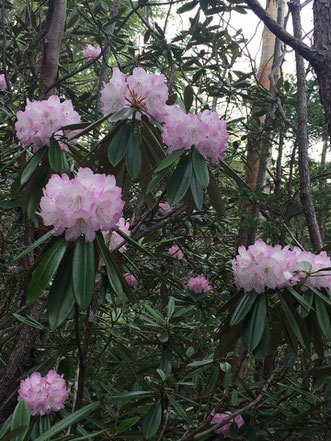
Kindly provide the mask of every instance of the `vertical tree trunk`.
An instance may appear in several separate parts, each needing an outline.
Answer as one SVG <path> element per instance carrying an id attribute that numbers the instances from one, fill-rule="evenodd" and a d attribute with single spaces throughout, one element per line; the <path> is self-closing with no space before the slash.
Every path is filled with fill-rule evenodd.
<path id="1" fill-rule="evenodd" d="M 54 84 L 58 77 L 58 73 L 59 59 L 63 35 L 65 23 L 67 0 L 49 0 L 49 6 L 50 24 L 45 40 L 45 44 L 42 64 L 41 69 L 40 82 L 41 98 L 44 99 L 56 94 L 58 89 L 50 87 Z"/>
<path id="2" fill-rule="evenodd" d="M 321 156 L 320 167 L 320 171 L 322 175 L 325 171 L 326 165 L 326 157 L 328 146 L 328 141 L 326 138 L 323 142 L 323 146 Z M 325 213 L 323 210 L 320 215 L 318 220 L 319 220 L 320 231 L 322 239 L 323 241 L 325 230 L 325 224 L 326 218 Z M 326 181 L 326 177 L 322 176 L 319 180 L 319 194 L 321 195 L 324 193 L 325 189 Z"/>
<path id="3" fill-rule="evenodd" d="M 299 157 L 300 189 L 300 198 L 304 210 L 305 218 L 308 227 L 310 238 L 314 252 L 322 248 L 322 240 L 317 219 L 312 196 L 309 167 L 307 118 L 308 120 L 307 105 L 306 76 L 304 62 L 303 58 L 296 52 L 295 56 L 296 60 L 298 108 L 298 127 L 297 138 Z M 300 40 L 302 39 L 302 33 L 300 11 L 300 0 L 293 0 L 290 5 L 290 9 L 292 13 L 293 28 L 295 37 Z M 330 94 L 331 92 L 331 82 L 330 84 Z"/>

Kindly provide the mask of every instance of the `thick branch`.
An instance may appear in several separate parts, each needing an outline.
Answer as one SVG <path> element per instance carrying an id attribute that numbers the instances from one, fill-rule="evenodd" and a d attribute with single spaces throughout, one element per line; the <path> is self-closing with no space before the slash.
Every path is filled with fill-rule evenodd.
<path id="1" fill-rule="evenodd" d="M 321 64 L 323 62 L 323 58 L 319 56 L 315 49 L 310 47 L 289 33 L 281 26 L 277 22 L 271 18 L 257 0 L 245 0 L 250 9 L 251 9 L 270 30 L 272 32 L 282 41 L 292 48 L 299 54 L 308 61 L 314 66 Z"/>

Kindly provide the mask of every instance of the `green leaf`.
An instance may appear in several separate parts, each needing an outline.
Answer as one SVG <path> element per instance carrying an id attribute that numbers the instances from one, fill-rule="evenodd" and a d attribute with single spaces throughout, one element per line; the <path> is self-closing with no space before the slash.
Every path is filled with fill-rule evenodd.
<path id="1" fill-rule="evenodd" d="M 147 186 L 146 190 L 146 194 L 149 194 L 159 183 L 168 171 L 168 169 L 163 169 L 162 171 L 154 175 L 152 179 Z"/>
<path id="2" fill-rule="evenodd" d="M 26 426 L 26 428 L 24 432 L 14 438 L 14 441 L 23 441 L 24 437 L 27 432 L 30 422 L 30 411 L 28 405 L 25 400 L 21 400 L 16 406 L 12 417 L 11 424 L 11 431 L 12 431 L 22 426 Z"/>
<path id="3" fill-rule="evenodd" d="M 299 303 L 305 313 L 306 313 L 305 316 L 309 313 L 312 306 L 313 296 L 312 292 L 308 294 L 311 294 L 307 297 L 311 298 L 311 302 L 310 299 L 308 302 L 306 299 L 305 293 L 304 292 L 301 296 L 294 288 L 290 287 L 285 288 L 294 296 Z M 300 314 L 301 316 L 303 315 L 301 314 Z M 301 309 L 299 312 L 300 313 Z"/>
<path id="4" fill-rule="evenodd" d="M 59 142 L 55 140 L 53 140 L 48 148 L 48 157 L 49 163 L 51 167 L 55 173 L 64 173 L 69 174 L 70 171 L 68 163 L 66 158 L 65 153 L 60 147 Z"/>
<path id="5" fill-rule="evenodd" d="M 135 110 L 131 107 L 127 107 L 129 108 L 124 108 L 120 110 L 121 111 L 115 113 L 109 118 L 109 122 L 115 122 L 129 118 L 133 113 L 134 111 Z"/>
<path id="6" fill-rule="evenodd" d="M 204 189 L 208 187 L 210 180 L 208 167 L 206 162 L 199 152 L 195 149 L 193 151 L 192 157 L 193 169 L 196 176 L 199 182 Z"/>
<path id="7" fill-rule="evenodd" d="M 224 162 L 220 160 L 219 164 L 225 174 L 235 181 L 238 185 L 247 189 L 248 190 L 250 190 L 250 188 L 248 184 L 229 166 Z"/>
<path id="8" fill-rule="evenodd" d="M 20 426 L 6 434 L 5 436 L 1 437 L 0 436 L 0 441 L 8 441 L 13 439 L 17 440 L 19 438 L 18 435 L 20 435 L 24 437 L 29 427 L 24 425 Z"/>
<path id="9" fill-rule="evenodd" d="M 37 240 L 30 245 L 23 251 L 17 256 L 13 259 L 14 261 L 19 260 L 23 257 L 28 254 L 43 243 L 44 242 L 50 237 L 53 235 L 53 230 L 50 230 Z"/>
<path id="10" fill-rule="evenodd" d="M 328 342 L 331 340 L 331 335 L 330 318 L 324 301 L 319 297 L 315 295 L 314 301 L 316 310 L 316 314 L 318 322 L 322 332 Z"/>
<path id="11" fill-rule="evenodd" d="M 308 288 L 316 294 L 316 296 L 317 296 L 321 299 L 326 303 L 331 306 L 331 301 L 329 297 L 328 297 L 318 290 L 312 287 L 308 286 Z"/>
<path id="12" fill-rule="evenodd" d="M 124 432 L 137 423 L 140 419 L 140 417 L 132 417 L 126 419 L 119 424 L 116 429 L 116 434 L 119 434 Z"/>
<path id="13" fill-rule="evenodd" d="M 99 406 L 99 402 L 95 402 L 88 405 L 84 407 L 64 418 L 55 424 L 48 430 L 35 439 L 34 441 L 45 441 L 66 429 L 84 418 L 92 412 Z"/>
<path id="14" fill-rule="evenodd" d="M 108 278 L 111 286 L 120 299 L 123 304 L 128 300 L 123 290 L 123 285 L 122 287 L 121 279 L 119 276 L 119 272 L 109 250 L 105 244 L 104 239 L 101 233 L 97 233 L 96 238 L 99 250 L 101 255 L 104 260 L 106 266 Z"/>
<path id="15" fill-rule="evenodd" d="M 37 188 L 31 195 L 28 202 L 27 209 L 27 213 L 28 219 L 30 219 L 34 216 L 37 209 L 40 203 L 41 198 L 43 194 L 42 190 L 41 188 Z"/>
<path id="16" fill-rule="evenodd" d="M 144 396 L 151 396 L 153 395 L 153 391 L 127 391 L 129 392 L 124 392 L 120 394 L 114 395 L 112 395 L 112 398 L 115 399 L 125 400 L 132 399 L 136 399 L 140 398 Z"/>
<path id="17" fill-rule="evenodd" d="M 263 335 L 267 319 L 266 294 L 258 294 L 258 295 L 253 307 L 246 316 L 244 322 L 242 339 L 247 351 L 251 352 L 257 347 L 261 340 Z"/>
<path id="18" fill-rule="evenodd" d="M 186 156 L 182 157 L 169 182 L 167 189 L 167 196 L 170 206 L 174 206 L 183 199 L 190 185 L 192 173 L 192 163 L 190 159 Z"/>
<path id="19" fill-rule="evenodd" d="M 207 191 L 209 195 L 211 205 L 213 206 L 216 212 L 219 216 L 224 216 L 226 212 L 225 207 L 219 188 L 213 175 L 209 170 L 209 174 L 210 182 Z"/>
<path id="20" fill-rule="evenodd" d="M 179 14 L 192 10 L 198 3 L 198 1 L 197 0 L 193 0 L 193 1 L 188 2 L 183 5 L 182 6 L 178 8 L 176 12 Z"/>
<path id="21" fill-rule="evenodd" d="M 182 149 L 178 150 L 176 150 L 164 158 L 156 168 L 155 171 L 155 173 L 157 173 L 163 170 L 168 169 L 171 167 L 182 154 L 184 150 Z"/>
<path id="22" fill-rule="evenodd" d="M 130 128 L 128 124 L 124 124 L 126 125 L 121 126 L 113 138 L 108 148 L 108 158 L 110 163 L 115 167 L 117 166 L 124 157 L 126 153 L 127 149 L 128 142 L 130 134 Z"/>
<path id="23" fill-rule="evenodd" d="M 134 179 L 138 177 L 140 173 L 142 164 L 142 156 L 138 136 L 133 132 L 131 132 L 128 141 L 127 145 L 126 158 L 126 163 L 129 175 Z"/>
<path id="24" fill-rule="evenodd" d="M 69 142 L 74 139 L 76 139 L 84 135 L 93 129 L 94 129 L 103 122 L 109 118 L 109 122 L 110 120 L 109 116 L 113 114 L 110 113 L 108 114 L 103 116 L 96 121 L 86 126 L 83 130 L 79 132 L 74 134 L 73 136 L 68 139 L 68 143 Z"/>
<path id="25" fill-rule="evenodd" d="M 196 207 L 199 211 L 202 207 L 203 201 L 203 196 L 204 192 L 203 187 L 202 187 L 194 173 L 193 172 L 191 179 L 190 187 L 194 201 Z"/>
<path id="26" fill-rule="evenodd" d="M 18 320 L 24 324 L 28 326 L 32 327 L 36 329 L 43 330 L 43 331 L 47 330 L 47 327 L 46 327 L 40 323 L 38 321 L 28 317 L 24 317 L 18 314 L 13 313 L 12 315 Z"/>
<path id="27" fill-rule="evenodd" d="M 242 319 L 243 320 L 251 309 L 256 300 L 258 296 L 258 294 L 254 292 L 249 292 L 251 293 L 245 293 L 244 295 L 239 302 L 235 310 L 232 315 L 230 323 L 231 328 L 232 327 L 239 323 Z"/>
<path id="28" fill-rule="evenodd" d="M 221 367 L 218 366 L 214 367 L 211 373 L 208 377 L 206 382 L 205 395 L 209 395 L 213 393 L 218 383 L 220 375 L 220 368 Z"/>
<path id="29" fill-rule="evenodd" d="M 46 147 L 42 147 L 44 148 L 39 149 L 32 157 L 26 165 L 22 173 L 21 178 L 21 185 L 25 184 L 29 179 L 32 175 L 40 163 L 44 156 L 46 151 Z"/>
<path id="30" fill-rule="evenodd" d="M 157 432 L 161 423 L 162 413 L 162 409 L 161 404 L 158 400 L 158 402 L 154 403 L 148 411 L 144 418 L 142 426 L 142 431 L 145 438 L 148 439 L 152 438 Z"/>
<path id="31" fill-rule="evenodd" d="M 270 337 L 270 330 L 268 320 L 266 322 L 264 331 L 261 339 L 258 345 L 254 350 L 253 352 L 254 358 L 258 360 L 262 358 L 267 355 L 269 347 Z"/>
<path id="32" fill-rule="evenodd" d="M 279 292 L 279 296 L 282 308 L 285 314 L 287 321 L 298 340 L 303 348 L 307 348 L 306 347 L 302 334 L 298 325 L 289 307 L 283 297 Z"/>
<path id="33" fill-rule="evenodd" d="M 12 415 L 10 415 L 1 426 L 0 429 L 0 439 L 1 441 L 4 436 L 10 429 L 12 417 Z"/>
<path id="34" fill-rule="evenodd" d="M 186 112 L 190 112 L 189 111 L 193 103 L 194 93 L 193 88 L 189 85 L 187 85 L 184 90 L 184 103 Z"/>
<path id="35" fill-rule="evenodd" d="M 176 399 L 172 396 L 168 395 L 169 400 L 171 403 L 174 410 L 187 424 L 191 425 L 193 424 L 192 421 L 185 410 Z"/>
<path id="36" fill-rule="evenodd" d="M 86 242 L 84 238 L 80 236 L 76 241 L 73 258 L 72 269 L 72 286 L 75 298 L 81 309 L 86 310 L 89 306 L 91 304 L 94 292 L 96 271 L 95 267 L 94 242 Z"/>
<path id="37" fill-rule="evenodd" d="M 312 270 L 312 264 L 310 262 L 304 261 L 300 261 L 299 264 L 304 271 L 309 272 Z"/>
<path id="38" fill-rule="evenodd" d="M 48 303 L 48 316 L 50 325 L 54 330 L 63 323 L 70 313 L 74 305 L 75 300 L 71 283 L 72 268 L 73 252 L 72 248 L 63 259 L 59 267 L 49 292 Z"/>
<path id="39" fill-rule="evenodd" d="M 54 276 L 63 257 L 68 246 L 68 242 L 63 238 L 57 241 L 44 255 L 41 259 L 32 277 L 28 287 L 27 294 L 27 303 L 30 304 L 37 299 L 48 286 Z"/>
<path id="40" fill-rule="evenodd" d="M 167 312 L 167 316 L 169 320 L 173 314 L 175 310 L 175 301 L 173 297 L 171 295 L 168 302 Z"/>

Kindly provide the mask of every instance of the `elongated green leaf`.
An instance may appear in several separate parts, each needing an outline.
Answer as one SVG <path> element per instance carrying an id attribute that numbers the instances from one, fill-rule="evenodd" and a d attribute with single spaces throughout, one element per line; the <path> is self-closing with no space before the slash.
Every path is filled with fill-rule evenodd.
<path id="1" fill-rule="evenodd" d="M 189 85 L 187 85 L 184 90 L 184 101 L 186 113 L 187 111 L 188 113 L 193 103 L 194 93 L 193 88 Z"/>
<path id="2" fill-rule="evenodd" d="M 211 205 L 213 206 L 216 212 L 219 216 L 224 216 L 226 212 L 224 203 L 218 186 L 214 177 L 210 171 L 209 174 L 210 182 L 207 191 L 209 195 Z"/>
<path id="3" fill-rule="evenodd" d="M 115 292 L 123 303 L 127 302 L 127 298 L 123 290 L 123 288 L 116 265 L 112 258 L 111 254 L 105 244 L 102 234 L 97 233 L 96 237 L 99 251 L 101 255 L 104 260 L 106 266 L 108 278 L 111 285 Z"/>
<path id="4" fill-rule="evenodd" d="M 29 199 L 27 207 L 27 213 L 28 219 L 30 219 L 34 216 L 37 209 L 40 203 L 41 198 L 43 194 L 42 190 L 43 189 L 39 188 L 32 193 Z"/>
<path id="5" fill-rule="evenodd" d="M 191 425 L 192 423 L 192 421 L 185 410 L 176 399 L 172 396 L 168 395 L 169 400 L 176 413 L 188 424 Z"/>
<path id="6" fill-rule="evenodd" d="M 323 334 L 327 340 L 327 341 L 331 341 L 331 332 L 330 319 L 325 302 L 319 297 L 315 295 L 314 302 L 315 304 L 317 320 Z"/>
<path id="7" fill-rule="evenodd" d="M 86 310 L 92 301 L 95 285 L 95 277 L 96 273 L 95 264 L 94 246 L 93 242 L 85 242 L 85 238 L 81 237 L 76 240 L 72 266 L 72 286 L 75 298 L 79 306 L 84 310 Z"/>
<path id="8" fill-rule="evenodd" d="M 285 314 L 287 321 L 298 340 L 303 348 L 307 347 L 306 346 L 302 334 L 298 325 L 289 307 L 283 297 L 279 292 L 279 296 L 282 308 Z"/>
<path id="9" fill-rule="evenodd" d="M 257 347 L 261 340 L 264 332 L 267 319 L 266 296 L 265 294 L 259 294 L 252 308 L 246 316 L 244 321 L 243 334 L 242 336 L 244 345 L 249 352 L 251 352 Z"/>
<path id="10" fill-rule="evenodd" d="M 192 173 L 190 187 L 194 202 L 197 209 L 199 210 L 202 208 L 203 200 L 203 195 L 204 191 L 203 188 L 194 173 Z"/>
<path id="11" fill-rule="evenodd" d="M 247 189 L 248 190 L 250 190 L 250 188 L 246 182 L 229 166 L 224 162 L 220 160 L 219 164 L 222 169 L 223 169 L 224 173 L 235 181 L 238 185 Z"/>
<path id="12" fill-rule="evenodd" d="M 133 113 L 134 109 L 132 107 L 128 107 L 121 110 L 112 115 L 109 119 L 110 122 L 115 122 L 129 118 Z"/>
<path id="13" fill-rule="evenodd" d="M 30 245 L 23 251 L 17 256 L 13 259 L 14 261 L 19 260 L 23 257 L 28 254 L 43 243 L 44 242 L 50 237 L 53 235 L 53 230 L 50 230 L 37 240 Z"/>
<path id="14" fill-rule="evenodd" d="M 11 424 L 11 431 L 12 431 L 22 426 L 26 426 L 26 427 L 25 431 L 14 438 L 13 437 L 13 441 L 21 441 L 25 438 L 24 437 L 27 432 L 30 422 L 30 411 L 28 405 L 25 400 L 21 400 L 16 406 L 12 417 Z"/>
<path id="15" fill-rule="evenodd" d="M 110 120 L 109 116 L 113 114 L 110 113 L 100 118 L 92 123 L 88 125 L 81 131 L 75 134 L 67 140 L 69 142 L 74 139 L 76 139 L 84 135 L 95 128 L 103 122 L 109 118 L 109 122 Z"/>
<path id="16" fill-rule="evenodd" d="M 192 163 L 190 159 L 186 156 L 182 157 L 169 182 L 167 189 L 167 196 L 170 206 L 174 206 L 183 199 L 190 185 L 192 174 Z"/>
<path id="17" fill-rule="evenodd" d="M 141 170 L 142 162 L 142 156 L 138 136 L 133 132 L 131 132 L 127 143 L 126 159 L 126 163 L 129 174 L 135 180 L 139 175 Z"/>
<path id="18" fill-rule="evenodd" d="M 321 299 L 326 303 L 331 306 L 331 299 L 318 290 L 312 287 L 309 287 L 310 290 L 314 292 L 316 296 L 317 296 Z"/>
<path id="19" fill-rule="evenodd" d="M 48 303 L 48 316 L 50 325 L 54 330 L 63 323 L 70 313 L 74 305 L 75 300 L 71 283 L 72 268 L 73 252 L 72 248 L 63 259 L 59 267 L 49 292 Z"/>
<path id="20" fill-rule="evenodd" d="M 125 400 L 132 399 L 136 399 L 140 398 L 144 396 L 151 396 L 153 395 L 153 391 L 127 391 L 129 392 L 124 392 L 120 394 L 116 395 L 112 395 L 112 398 L 117 399 Z"/>
<path id="21" fill-rule="evenodd" d="M 68 246 L 68 242 L 64 238 L 57 240 L 55 244 L 47 251 L 40 261 L 38 266 L 34 272 L 27 290 L 27 303 L 30 304 L 39 297 L 42 293 L 48 286 L 56 272 Z"/>
<path id="22" fill-rule="evenodd" d="M 147 186 L 146 190 L 146 194 L 149 194 L 159 183 L 168 171 L 168 169 L 163 169 L 163 170 L 154 175 L 152 179 Z"/>
<path id="23" fill-rule="evenodd" d="M 269 347 L 270 337 L 270 331 L 268 319 L 266 322 L 264 331 L 261 339 L 259 343 L 253 352 L 254 357 L 258 360 L 262 358 L 267 355 Z"/>
<path id="24" fill-rule="evenodd" d="M 171 295 L 168 302 L 167 312 L 167 316 L 169 320 L 173 314 L 175 310 L 175 301 L 173 297 Z"/>
<path id="25" fill-rule="evenodd" d="M 12 417 L 12 415 L 10 415 L 1 426 L 0 429 L 0 441 L 4 436 L 10 429 Z"/>
<path id="26" fill-rule="evenodd" d="M 99 406 L 99 402 L 95 402 L 88 405 L 84 407 L 64 418 L 55 424 L 48 430 L 35 439 L 34 441 L 45 441 L 50 438 L 63 431 L 72 425 L 76 423 L 84 418 L 92 412 Z"/>
<path id="27" fill-rule="evenodd" d="M 251 293 L 245 293 L 244 295 L 239 302 L 235 310 L 232 315 L 230 323 L 230 327 L 234 326 L 244 319 L 245 317 L 251 309 L 256 300 L 258 296 L 258 294 L 254 292 L 249 292 Z"/>
<path id="28" fill-rule="evenodd" d="M 158 166 L 156 167 L 155 172 L 156 173 L 157 173 L 165 169 L 167 169 L 171 167 L 182 154 L 184 150 L 182 149 L 181 149 L 173 152 L 164 158 Z"/>
<path id="29" fill-rule="evenodd" d="M 129 236 L 122 231 L 120 230 L 115 231 L 124 239 L 134 247 L 146 255 L 152 257 L 154 257 L 154 255 L 143 246 L 141 245 L 130 236 Z"/>
<path id="30" fill-rule="evenodd" d="M 49 163 L 51 167 L 55 173 L 64 173 L 69 174 L 70 170 L 69 171 L 69 166 L 66 158 L 65 153 L 60 147 L 59 142 L 55 140 L 53 140 L 50 145 L 48 149 L 48 157 Z"/>
<path id="31" fill-rule="evenodd" d="M 111 164 L 116 167 L 124 157 L 126 153 L 127 149 L 128 141 L 130 134 L 130 125 L 126 124 L 119 128 L 119 129 L 113 138 L 108 148 L 108 158 Z"/>
<path id="32" fill-rule="evenodd" d="M 156 433 L 157 432 L 161 422 L 162 414 L 162 410 L 161 403 L 159 402 L 155 402 L 151 407 L 145 416 L 143 421 L 142 428 L 143 434 L 147 440 L 153 437 Z"/>
<path id="33" fill-rule="evenodd" d="M 24 324 L 28 326 L 32 327 L 36 329 L 43 330 L 43 331 L 48 329 L 46 327 L 40 323 L 38 321 L 28 317 L 24 317 L 18 314 L 13 313 L 13 316 L 18 320 Z"/>
<path id="34" fill-rule="evenodd" d="M 312 299 L 311 301 L 307 301 L 304 292 L 301 296 L 294 288 L 290 287 L 285 288 L 293 295 L 307 314 L 309 313 L 312 306 L 313 294 L 311 292 L 309 297 L 311 297 Z"/>
<path id="35" fill-rule="evenodd" d="M 32 175 L 40 163 L 44 156 L 46 151 L 46 147 L 42 147 L 44 148 L 39 149 L 32 157 L 26 165 L 22 173 L 21 178 L 21 185 L 25 184 L 29 179 Z"/>
<path id="36" fill-rule="evenodd" d="M 16 440 L 18 437 L 18 435 L 22 435 L 24 437 L 29 427 L 25 425 L 22 425 L 11 431 L 4 436 L 2 437 L 0 437 L 0 441 L 7 441 L 11 440 L 15 438 Z"/>
<path id="37" fill-rule="evenodd" d="M 305 318 L 309 313 L 311 309 L 313 309 L 312 304 L 313 306 L 314 295 L 310 290 L 306 290 L 308 291 L 303 292 L 301 296 L 302 300 L 306 303 L 305 304 L 309 305 L 309 308 L 301 304 L 298 307 L 298 312 L 302 318 Z"/>
<path id="38" fill-rule="evenodd" d="M 131 417 L 126 419 L 119 424 L 116 429 L 116 434 L 119 434 L 124 432 L 137 423 L 140 419 L 140 417 Z"/>
<path id="39" fill-rule="evenodd" d="M 195 149 L 194 148 L 192 156 L 192 160 L 194 172 L 198 180 L 203 188 L 206 189 L 208 186 L 210 181 L 208 167 L 206 162 L 199 152 Z"/>

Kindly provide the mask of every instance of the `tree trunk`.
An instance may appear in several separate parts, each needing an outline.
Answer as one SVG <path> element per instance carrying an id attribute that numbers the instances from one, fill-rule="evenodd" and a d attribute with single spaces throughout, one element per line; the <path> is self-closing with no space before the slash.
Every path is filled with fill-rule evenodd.
<path id="1" fill-rule="evenodd" d="M 298 123 L 297 140 L 299 156 L 300 191 L 300 197 L 304 212 L 306 222 L 308 227 L 310 238 L 314 251 L 317 251 L 323 247 L 320 231 L 313 202 L 311 187 L 309 167 L 307 119 L 308 121 L 307 103 L 306 76 L 304 62 L 303 58 L 296 52 L 295 56 L 296 60 L 298 108 Z M 298 40 L 302 40 L 302 33 L 300 11 L 300 0 L 293 0 L 290 5 L 292 16 L 294 35 Z M 331 94 L 331 86 L 330 91 Z"/>
<path id="2" fill-rule="evenodd" d="M 57 89 L 55 87 L 51 87 L 56 81 L 58 77 L 58 73 L 59 59 L 66 17 L 66 10 L 67 0 L 49 0 L 49 6 L 50 24 L 45 40 L 45 44 L 42 64 L 41 69 L 40 82 L 41 98 L 45 99 L 57 93 Z"/>

